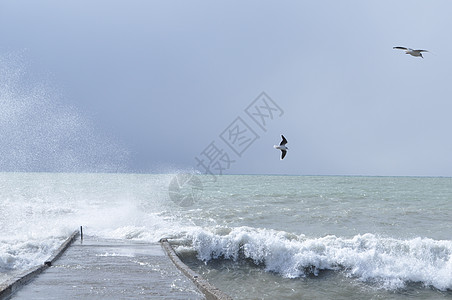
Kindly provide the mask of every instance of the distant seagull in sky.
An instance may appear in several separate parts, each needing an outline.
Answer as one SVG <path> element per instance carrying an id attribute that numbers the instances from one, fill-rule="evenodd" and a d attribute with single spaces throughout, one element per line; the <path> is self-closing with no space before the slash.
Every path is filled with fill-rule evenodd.
<path id="1" fill-rule="evenodd" d="M 285 158 L 288 149 L 285 145 L 287 144 L 287 142 L 286 138 L 282 135 L 281 134 L 282 140 L 279 146 L 275 145 L 274 146 L 275 149 L 277 149 L 281 150 L 281 160 Z"/>
<path id="2" fill-rule="evenodd" d="M 404 50 L 406 54 L 409 54 L 415 57 L 422 57 L 423 59 L 422 52 L 430 52 L 427 50 L 415 50 L 410 48 L 402 47 L 393 47 L 393 49 Z"/>

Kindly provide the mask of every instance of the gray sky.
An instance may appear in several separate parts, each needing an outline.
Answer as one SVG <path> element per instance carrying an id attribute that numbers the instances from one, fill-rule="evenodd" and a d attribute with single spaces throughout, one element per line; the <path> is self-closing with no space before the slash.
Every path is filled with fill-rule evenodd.
<path id="1" fill-rule="evenodd" d="M 3 108 L 0 133 L 3 170 L 106 170 L 164 172 L 194 169 L 201 154 L 212 142 L 235 162 L 222 172 L 232 174 L 311 174 L 452 176 L 452 98 L 452 42 L 450 38 L 452 1 L 133 1 L 40 1 L 0 0 L 0 52 L 1 74 L 0 97 Z M 259 136 L 239 157 L 219 136 L 238 116 Z M 264 132 L 244 111 L 263 91 L 284 111 L 283 115 L 268 120 Z M 403 46 L 431 50 L 422 59 L 407 55 L 392 46 Z M 279 143 L 282 132 L 288 140 L 289 153 L 282 162 L 273 146 Z"/>

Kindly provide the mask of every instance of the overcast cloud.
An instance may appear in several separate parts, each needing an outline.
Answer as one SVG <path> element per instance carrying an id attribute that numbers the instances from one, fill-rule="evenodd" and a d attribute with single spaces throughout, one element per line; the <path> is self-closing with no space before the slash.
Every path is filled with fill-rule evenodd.
<path id="1" fill-rule="evenodd" d="M 196 160 L 212 141 L 233 161 L 223 172 L 230 174 L 397 175 L 452 176 L 452 99 L 452 42 L 450 38 L 452 1 L 138 1 L 34 1 L 0 0 L 0 54 L 2 66 L 0 96 L 3 106 L 1 137 L 2 141 L 3 170 L 51 171 L 93 169 L 135 172 L 168 172 L 198 168 Z M 238 116 L 259 136 L 239 157 L 219 136 Z M 245 109 L 264 91 L 284 112 L 273 118 L 263 130 L 246 114 Z M 24 107 L 34 107 L 28 113 L 27 122 L 10 124 L 11 114 L 5 112 L 6 107 L 19 111 Z M 428 49 L 424 59 L 412 57 L 399 50 L 392 50 L 393 45 Z M 51 125 L 54 133 L 43 137 L 41 132 L 50 132 L 45 125 L 33 130 L 33 122 L 59 124 L 63 115 L 75 120 L 71 125 Z M 289 153 L 282 162 L 273 146 L 279 143 L 281 132 L 288 140 Z M 81 155 L 72 154 L 75 167 L 69 167 L 67 163 L 56 166 L 57 157 L 68 157 L 68 149 Z M 43 113 L 38 106 L 25 103 L 41 99 L 47 109 Z M 57 136 L 56 146 L 44 148 L 50 136 Z M 63 137 L 60 131 L 73 131 L 71 137 Z M 34 149 L 40 149 L 38 158 L 31 159 Z M 89 138 L 79 136 L 89 132 Z M 112 162 L 107 169 L 105 160 Z"/>

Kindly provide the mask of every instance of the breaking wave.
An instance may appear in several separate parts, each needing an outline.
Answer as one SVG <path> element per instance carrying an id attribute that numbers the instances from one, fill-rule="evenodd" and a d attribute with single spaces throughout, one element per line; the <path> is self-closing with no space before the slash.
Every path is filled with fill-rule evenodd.
<path id="1" fill-rule="evenodd" d="M 338 237 L 332 235 L 319 238 L 309 238 L 303 235 L 296 235 L 281 231 L 243 227 L 231 228 L 216 228 L 212 230 L 196 230 L 188 235 L 197 254 L 198 259 L 207 262 L 213 259 L 223 259 L 234 260 L 247 259 L 251 260 L 257 265 L 263 265 L 266 271 L 274 272 L 288 278 L 304 277 L 312 274 L 316 276 L 323 270 L 330 270 L 343 272 L 347 276 L 355 278 L 362 281 L 375 283 L 381 287 L 389 290 L 403 288 L 410 282 L 415 282 L 444 291 L 452 289 L 452 241 L 446 240 L 436 240 L 425 238 L 418 238 L 403 240 L 377 236 L 373 234 L 357 235 L 351 238 Z"/>

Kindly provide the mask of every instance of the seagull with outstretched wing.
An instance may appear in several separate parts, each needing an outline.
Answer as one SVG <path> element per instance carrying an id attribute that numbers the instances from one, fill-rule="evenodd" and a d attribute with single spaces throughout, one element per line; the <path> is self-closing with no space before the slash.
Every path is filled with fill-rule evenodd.
<path id="1" fill-rule="evenodd" d="M 422 53 L 423 52 L 430 52 L 427 50 L 415 50 L 410 48 L 402 47 L 393 47 L 393 49 L 404 50 L 406 54 L 409 54 L 415 57 L 419 57 L 423 58 Z"/>
<path id="2" fill-rule="evenodd" d="M 286 138 L 282 135 L 281 134 L 282 140 L 279 146 L 275 145 L 274 146 L 275 149 L 277 149 L 281 150 L 281 160 L 285 158 L 288 148 L 286 146 L 287 142 Z"/>

